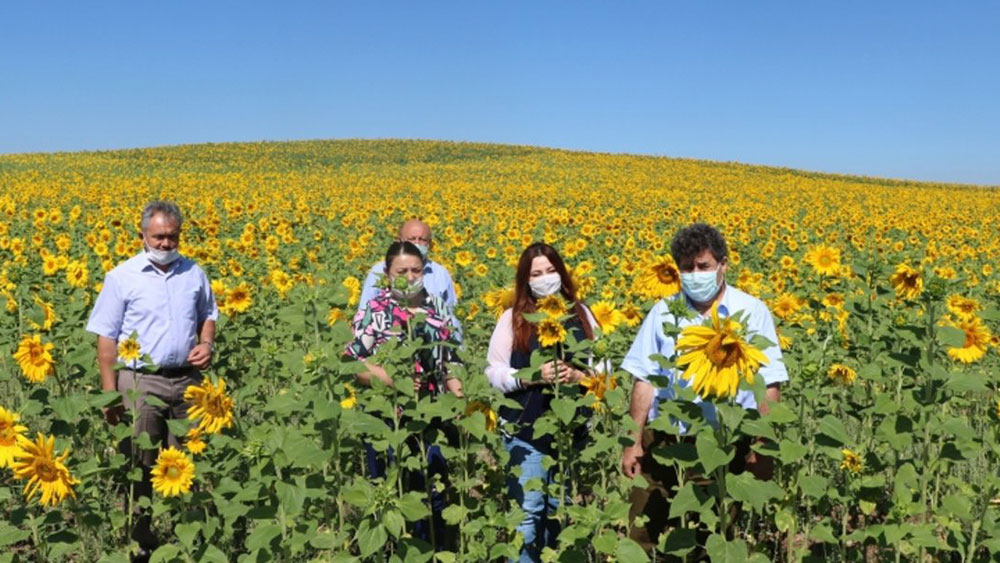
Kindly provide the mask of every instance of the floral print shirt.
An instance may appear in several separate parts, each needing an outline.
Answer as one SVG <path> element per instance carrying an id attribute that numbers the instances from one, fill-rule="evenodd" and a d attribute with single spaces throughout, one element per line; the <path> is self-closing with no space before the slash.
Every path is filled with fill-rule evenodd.
<path id="1" fill-rule="evenodd" d="M 416 315 L 393 298 L 389 289 L 383 289 L 357 312 L 352 323 L 355 338 L 347 347 L 345 352 L 348 357 L 359 360 L 367 359 L 374 355 L 382 344 L 392 339 L 400 341 L 406 340 L 410 335 L 426 344 L 449 342 L 456 345 L 460 344 L 460 337 L 454 328 L 455 324 L 450 310 L 439 296 L 425 293 L 421 315 L 425 315 L 423 321 L 412 327 L 408 325 Z M 426 384 L 431 392 L 439 392 L 443 379 L 437 384 L 434 380 L 436 375 L 444 372 L 444 364 L 459 361 L 454 347 L 434 346 L 419 350 L 414 358 L 414 372 L 416 377 L 428 379 Z"/>

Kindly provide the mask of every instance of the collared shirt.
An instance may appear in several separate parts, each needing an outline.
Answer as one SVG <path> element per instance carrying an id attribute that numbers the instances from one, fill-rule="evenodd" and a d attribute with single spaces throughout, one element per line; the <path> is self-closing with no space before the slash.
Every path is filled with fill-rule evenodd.
<path id="1" fill-rule="evenodd" d="M 187 258 L 179 257 L 165 273 L 155 266 L 143 252 L 108 272 L 86 328 L 89 332 L 121 342 L 135 332 L 142 353 L 148 354 L 157 366 L 166 368 L 187 366 L 187 355 L 197 343 L 199 326 L 207 320 L 215 321 L 218 317 L 218 311 L 208 278 L 200 267 Z"/>
<path id="2" fill-rule="evenodd" d="M 449 273 L 444 267 L 430 260 L 425 266 L 423 280 L 424 287 L 429 293 L 439 296 L 450 309 L 454 309 L 457 303 L 456 289 Z M 380 262 L 373 265 L 367 275 L 362 290 L 359 303 L 359 312 L 372 299 L 378 296 L 380 289 L 375 285 L 384 274 L 384 262 Z"/>
<path id="3" fill-rule="evenodd" d="M 657 417 L 659 402 L 675 399 L 674 383 L 681 388 L 693 385 L 693 380 L 685 380 L 673 369 L 665 369 L 649 356 L 656 354 L 669 358 L 674 354 L 674 340 L 666 335 L 663 328 L 664 323 L 671 322 L 682 328 L 695 324 L 701 324 L 711 313 L 700 315 L 687 303 L 695 314 L 694 319 L 676 319 L 670 314 L 667 302 L 662 299 L 655 304 L 646 317 L 621 367 L 639 380 L 648 381 L 649 376 L 660 376 L 669 377 L 671 384 L 658 389 L 650 407 L 648 418 L 649 422 Z M 761 366 L 757 374 L 768 385 L 783 382 L 789 379 L 779 346 L 774 323 L 771 313 L 762 301 L 728 284 L 718 307 L 719 317 L 726 317 L 739 312 L 743 312 L 747 340 L 758 334 L 775 344 L 763 351 L 769 362 Z M 757 407 L 756 399 L 751 391 L 739 389 L 734 402 L 748 409 Z M 709 402 L 701 402 L 699 397 L 695 397 L 707 419 L 714 423 L 717 419 L 714 405 Z M 685 425 L 680 424 L 681 432 L 686 431 Z M 685 298 L 678 294 L 670 299 Z"/>

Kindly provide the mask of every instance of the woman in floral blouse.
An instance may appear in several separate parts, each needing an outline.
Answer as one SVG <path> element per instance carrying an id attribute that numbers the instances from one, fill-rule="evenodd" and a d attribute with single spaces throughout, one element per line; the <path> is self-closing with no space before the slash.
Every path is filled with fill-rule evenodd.
<path id="1" fill-rule="evenodd" d="M 359 383 L 370 386 L 373 376 L 389 386 L 394 385 L 384 368 L 371 359 L 380 346 L 391 339 L 399 340 L 418 339 L 426 344 L 439 343 L 459 344 L 460 340 L 452 314 L 440 297 L 428 293 L 423 287 L 422 282 L 425 260 L 417 247 L 410 242 L 395 242 L 388 248 L 385 269 L 388 286 L 361 308 L 353 320 L 354 340 L 347 347 L 346 354 L 365 363 L 367 371 L 357 375 Z M 422 349 L 414 359 L 414 386 L 419 391 L 436 394 L 446 390 L 461 395 L 460 381 L 447 377 L 446 364 L 458 361 L 453 346 L 433 346 Z M 422 321 L 411 325 L 410 321 L 419 315 L 423 315 Z"/>
<path id="2" fill-rule="evenodd" d="M 432 397 L 446 391 L 461 396 L 461 381 L 448 376 L 447 365 L 459 361 L 454 351 L 460 341 L 451 312 L 440 297 L 428 294 L 421 283 L 426 261 L 418 248 L 410 242 L 394 242 L 387 251 L 385 263 L 385 277 L 388 285 L 359 310 L 353 321 L 354 339 L 346 348 L 345 354 L 364 363 L 366 370 L 356 376 L 360 384 L 370 386 L 374 377 L 390 387 L 395 384 L 378 360 L 378 350 L 387 343 L 415 340 L 430 346 L 423 346 L 414 354 L 412 376 L 414 389 L 420 397 Z M 447 549 L 454 543 L 455 532 L 446 526 L 442 514 L 447 502 L 438 487 L 427 487 L 424 472 L 406 471 L 407 489 L 414 491 L 431 491 L 432 527 L 427 521 L 419 522 L 414 526 L 413 535 L 433 545 L 436 550 Z M 448 489 L 448 468 L 439 446 L 431 444 L 426 449 L 427 473 L 445 484 L 444 490 Z M 365 443 L 369 474 L 373 478 L 385 478 L 387 461 L 392 464 L 394 453 L 390 447 L 386 455 L 378 454 L 372 446 Z M 440 421 L 431 425 L 433 430 L 448 436 L 454 428 Z M 416 438 L 406 441 L 411 454 L 419 455 L 420 447 Z"/>

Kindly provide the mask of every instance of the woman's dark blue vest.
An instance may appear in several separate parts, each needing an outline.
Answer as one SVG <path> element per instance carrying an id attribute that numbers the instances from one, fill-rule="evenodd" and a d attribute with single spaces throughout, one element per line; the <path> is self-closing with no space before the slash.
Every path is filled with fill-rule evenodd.
<path id="1" fill-rule="evenodd" d="M 550 410 L 551 401 L 555 397 L 549 385 L 533 385 L 526 388 L 512 391 L 505 394 L 506 397 L 515 401 L 520 405 L 519 409 L 508 407 L 501 407 L 498 412 L 504 420 L 515 423 L 517 431 L 513 436 L 530 444 L 543 453 L 551 455 L 552 435 L 546 435 L 536 438 L 533 432 L 532 423 Z M 522 369 L 530 366 L 530 359 L 533 352 L 539 348 L 538 336 L 533 334 L 529 342 L 529 347 L 527 351 L 512 350 L 509 365 L 516 369 Z M 564 327 L 579 341 L 586 339 L 586 334 L 579 319 L 575 316 L 564 322 Z M 580 425 L 574 429 L 574 444 L 580 444 L 586 437 L 586 429 L 582 421 L 586 420 L 586 407 L 577 410 L 576 420 L 581 421 Z M 568 364 L 573 363 L 573 354 L 568 353 L 563 356 L 563 361 Z"/>

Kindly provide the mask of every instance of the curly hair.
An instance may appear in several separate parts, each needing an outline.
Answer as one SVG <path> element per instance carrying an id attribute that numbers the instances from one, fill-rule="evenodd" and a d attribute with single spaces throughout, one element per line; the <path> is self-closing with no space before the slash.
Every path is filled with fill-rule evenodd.
<path id="1" fill-rule="evenodd" d="M 711 251 L 714 258 L 720 262 L 728 256 L 727 244 L 722 234 L 716 228 L 704 223 L 695 223 L 684 228 L 677 232 L 671 243 L 671 253 L 675 263 L 679 266 L 686 263 L 690 263 L 693 259 L 707 249 Z"/>

